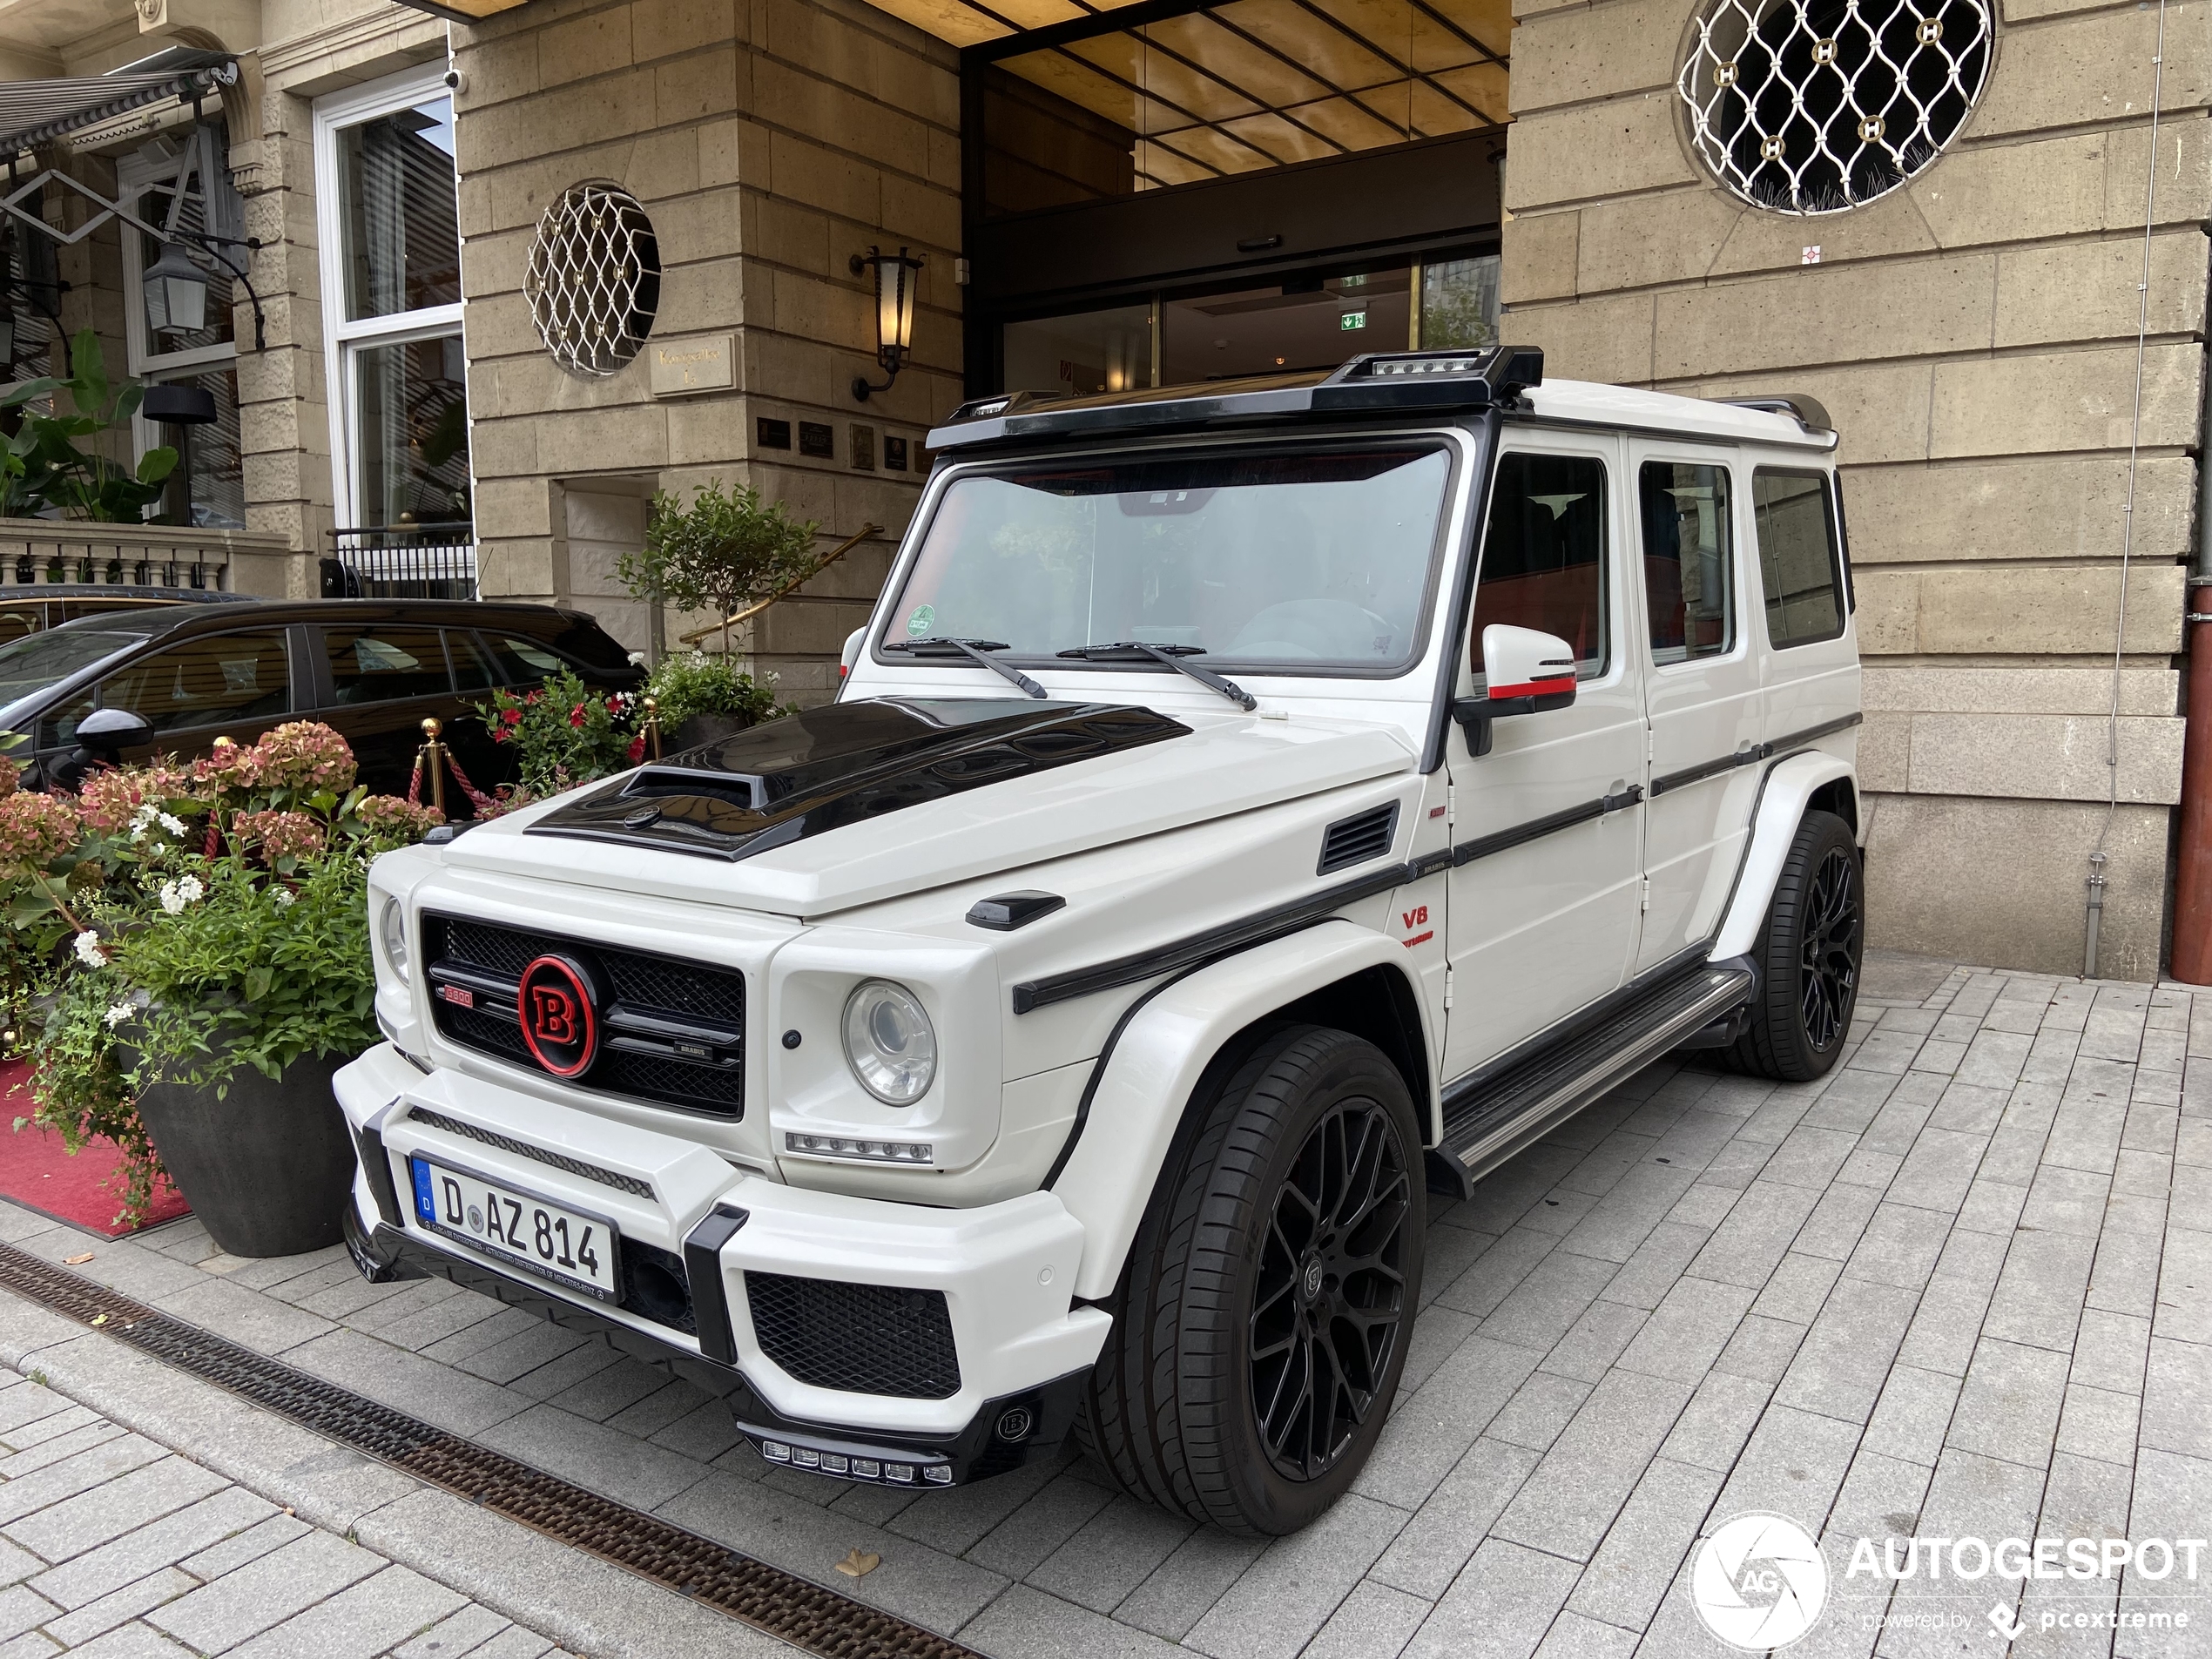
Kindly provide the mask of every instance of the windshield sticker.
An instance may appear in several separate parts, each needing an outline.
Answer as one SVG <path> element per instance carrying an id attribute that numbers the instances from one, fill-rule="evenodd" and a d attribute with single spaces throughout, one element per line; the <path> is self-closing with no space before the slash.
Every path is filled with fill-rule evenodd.
<path id="1" fill-rule="evenodd" d="M 933 626 L 935 616 L 934 606 L 925 604 L 917 606 L 910 614 L 906 624 L 907 633 L 911 637 L 918 637 L 927 634 Z"/>

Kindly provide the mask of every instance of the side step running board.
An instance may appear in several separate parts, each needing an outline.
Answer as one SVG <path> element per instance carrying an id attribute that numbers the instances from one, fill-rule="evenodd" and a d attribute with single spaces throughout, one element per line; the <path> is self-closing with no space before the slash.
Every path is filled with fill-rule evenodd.
<path id="1" fill-rule="evenodd" d="M 1498 1076 L 1447 1117 L 1434 1166 L 1440 1166 L 1463 1197 L 1471 1196 L 1474 1183 L 1639 1069 L 1746 1001 L 1755 988 L 1757 975 L 1748 961 L 1704 964 L 1651 988 L 1593 1030 L 1535 1054 Z"/>

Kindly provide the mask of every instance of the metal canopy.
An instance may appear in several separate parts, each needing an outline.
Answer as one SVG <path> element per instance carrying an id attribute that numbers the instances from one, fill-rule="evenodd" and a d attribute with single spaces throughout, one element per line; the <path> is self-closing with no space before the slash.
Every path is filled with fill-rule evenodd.
<path id="1" fill-rule="evenodd" d="M 876 0 L 885 9 L 1130 135 L 1138 192 L 1503 125 L 1510 118 L 1507 98 L 1511 0 Z"/>
<path id="2" fill-rule="evenodd" d="M 12 157 L 71 132 L 95 125 L 169 98 L 205 97 L 235 81 L 237 73 L 234 57 L 223 52 L 180 48 L 169 50 L 111 73 L 99 77 L 0 83 L 0 156 Z"/>

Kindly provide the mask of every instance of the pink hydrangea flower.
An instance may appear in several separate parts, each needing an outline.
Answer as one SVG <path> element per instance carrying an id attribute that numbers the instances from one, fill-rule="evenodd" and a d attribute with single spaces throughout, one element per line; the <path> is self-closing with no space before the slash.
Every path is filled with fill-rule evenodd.
<path id="1" fill-rule="evenodd" d="M 396 796 L 369 796 L 360 802 L 354 812 L 361 825 L 382 839 L 419 840 L 427 831 L 445 822 L 445 813 L 434 807 L 413 803 Z"/>
<path id="2" fill-rule="evenodd" d="M 233 822 L 233 833 L 239 841 L 257 846 L 265 860 L 273 862 L 280 858 L 308 856 L 321 850 L 327 840 L 325 827 L 318 819 L 304 813 L 271 811 L 240 814 Z"/>
<path id="3" fill-rule="evenodd" d="M 64 797 L 21 790 L 0 798 L 0 873 L 23 874 L 44 866 L 74 845 L 81 832 L 81 820 L 73 803 Z"/>

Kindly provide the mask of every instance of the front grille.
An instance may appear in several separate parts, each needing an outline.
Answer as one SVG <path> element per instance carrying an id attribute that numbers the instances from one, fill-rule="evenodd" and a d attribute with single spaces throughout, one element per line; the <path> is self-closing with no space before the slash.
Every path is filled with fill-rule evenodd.
<path id="1" fill-rule="evenodd" d="M 600 1013 L 606 1030 L 589 1071 L 570 1082 L 581 1088 L 733 1119 L 742 1116 L 745 1083 L 745 984 L 741 973 L 544 933 L 460 918 L 425 914 L 424 931 L 434 1020 L 443 1036 L 464 1048 L 534 1069 L 538 1064 L 524 1042 L 511 1006 L 523 968 L 537 957 L 556 950 L 587 960 L 602 972 L 613 1000 Z M 492 1006 L 462 1007 L 439 995 L 439 986 L 464 982 L 485 992 Z M 705 1051 L 706 1057 L 686 1056 L 678 1046 Z"/>
<path id="2" fill-rule="evenodd" d="M 958 1393 L 961 1383 L 946 1296 L 941 1291 L 791 1277 L 749 1271 L 744 1273 L 753 1330 L 763 1352 L 799 1382 L 827 1389 L 885 1396 L 939 1399 Z"/>

